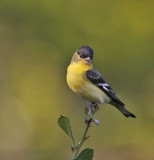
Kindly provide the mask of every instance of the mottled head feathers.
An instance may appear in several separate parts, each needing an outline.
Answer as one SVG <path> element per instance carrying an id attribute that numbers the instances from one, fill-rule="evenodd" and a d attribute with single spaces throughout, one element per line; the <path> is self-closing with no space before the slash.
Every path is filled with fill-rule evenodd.
<path id="1" fill-rule="evenodd" d="M 84 58 L 89 57 L 92 59 L 93 59 L 93 53 L 94 53 L 92 49 L 93 48 L 91 48 L 88 46 L 84 46 L 80 47 L 77 51 L 77 52 L 80 56 L 80 58 Z"/>

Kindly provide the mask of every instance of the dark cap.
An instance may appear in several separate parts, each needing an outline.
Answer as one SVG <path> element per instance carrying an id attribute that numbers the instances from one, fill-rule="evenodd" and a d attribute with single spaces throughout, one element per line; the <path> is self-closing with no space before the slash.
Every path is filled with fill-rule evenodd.
<path id="1" fill-rule="evenodd" d="M 80 56 L 82 58 L 91 57 L 89 58 L 93 59 L 93 52 L 92 48 L 91 48 L 88 46 L 84 46 L 80 47 L 77 51 L 77 52 Z"/>

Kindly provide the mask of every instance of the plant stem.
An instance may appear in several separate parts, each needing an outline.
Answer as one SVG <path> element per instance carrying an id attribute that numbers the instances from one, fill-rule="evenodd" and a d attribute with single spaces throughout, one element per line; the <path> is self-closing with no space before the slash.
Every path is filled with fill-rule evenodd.
<path id="1" fill-rule="evenodd" d="M 76 144 L 73 136 L 71 133 L 72 143 L 73 143 L 72 147 L 75 148 L 76 148 Z"/>
<path id="2" fill-rule="evenodd" d="M 72 156 L 71 160 L 74 160 L 74 157 L 75 159 L 82 145 L 86 139 L 86 135 L 90 126 L 90 124 L 92 121 L 92 119 L 88 120 L 87 120 L 86 124 L 86 128 L 85 129 L 82 137 L 80 142 L 79 143 L 79 144 L 76 149 L 72 154 Z"/>

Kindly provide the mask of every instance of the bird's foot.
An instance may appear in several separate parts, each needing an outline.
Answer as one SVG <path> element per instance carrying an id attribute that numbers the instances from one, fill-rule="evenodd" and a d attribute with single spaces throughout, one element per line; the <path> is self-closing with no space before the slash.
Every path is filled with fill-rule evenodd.
<path id="1" fill-rule="evenodd" d="M 93 121 L 92 120 L 90 117 L 90 120 L 86 115 L 84 123 L 89 124 Z"/>
<path id="2" fill-rule="evenodd" d="M 92 103 L 86 106 L 85 111 L 88 117 L 86 117 L 85 123 L 88 124 L 90 119 L 90 123 L 91 121 L 91 120 L 95 122 L 96 125 L 99 125 L 99 121 L 98 120 L 94 118 L 94 113 L 99 109 L 98 104 L 100 104 L 99 100 L 98 102 L 94 103 Z"/>

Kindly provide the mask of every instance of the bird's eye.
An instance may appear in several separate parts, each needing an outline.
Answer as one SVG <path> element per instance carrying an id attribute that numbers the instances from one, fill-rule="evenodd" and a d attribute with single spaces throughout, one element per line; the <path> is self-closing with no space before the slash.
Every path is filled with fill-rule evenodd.
<path id="1" fill-rule="evenodd" d="M 81 56 L 80 54 L 80 58 L 86 58 L 87 56 L 82 54 Z"/>

